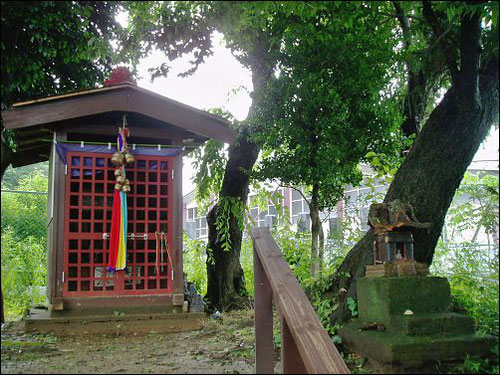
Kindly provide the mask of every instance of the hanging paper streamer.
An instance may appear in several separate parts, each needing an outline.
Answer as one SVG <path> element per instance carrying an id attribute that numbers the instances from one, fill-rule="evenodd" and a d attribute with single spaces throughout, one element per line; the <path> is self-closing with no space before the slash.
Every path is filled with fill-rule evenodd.
<path id="1" fill-rule="evenodd" d="M 126 139 L 129 135 L 128 129 L 126 127 L 126 118 L 124 115 L 123 122 L 123 129 L 119 127 L 119 132 L 117 140 L 117 152 L 112 156 L 112 161 L 116 166 L 114 173 L 116 178 L 115 191 L 114 191 L 112 215 L 111 228 L 111 235 L 109 253 L 108 270 L 113 271 L 122 270 L 126 269 L 127 240 L 127 198 L 126 194 L 130 191 L 130 182 L 126 177 L 125 164 L 131 164 L 134 160 L 133 155 L 128 152 L 128 147 Z"/>

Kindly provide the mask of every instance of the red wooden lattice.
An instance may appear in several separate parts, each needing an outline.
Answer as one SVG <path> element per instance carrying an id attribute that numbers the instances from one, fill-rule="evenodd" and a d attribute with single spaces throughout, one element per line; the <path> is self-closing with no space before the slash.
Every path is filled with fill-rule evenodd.
<path id="1" fill-rule="evenodd" d="M 128 218 L 128 235 L 134 233 L 135 239 L 129 238 L 127 242 L 127 271 L 107 272 L 109 245 L 109 239 L 102 238 L 104 233 L 110 234 L 114 187 L 115 183 L 114 167 L 111 161 L 112 154 L 77 152 L 67 152 L 68 168 L 66 182 L 65 212 L 64 267 L 65 276 L 64 295 L 69 297 L 86 296 L 156 294 L 167 294 L 173 292 L 171 261 L 168 256 L 174 251 L 171 247 L 167 253 L 165 247 L 160 257 L 158 272 L 156 272 L 157 242 L 154 232 L 165 232 L 170 247 L 172 243 L 172 175 L 173 157 L 146 156 L 135 155 L 135 163 L 126 166 L 126 174 L 131 182 L 131 192 L 127 194 Z M 147 234 L 146 241 L 141 235 Z"/>

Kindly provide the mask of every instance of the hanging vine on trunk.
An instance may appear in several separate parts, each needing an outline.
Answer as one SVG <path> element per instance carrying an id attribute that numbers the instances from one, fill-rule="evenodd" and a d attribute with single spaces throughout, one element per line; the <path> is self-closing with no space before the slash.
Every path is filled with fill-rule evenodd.
<path id="1" fill-rule="evenodd" d="M 244 230 L 244 214 L 246 205 L 242 202 L 240 197 L 231 197 L 227 196 L 219 198 L 217 209 L 215 224 L 218 234 L 218 240 L 221 244 L 221 248 L 225 251 L 229 251 L 232 249 L 231 232 L 231 228 L 230 221 L 233 216 L 236 219 L 239 230 Z"/>

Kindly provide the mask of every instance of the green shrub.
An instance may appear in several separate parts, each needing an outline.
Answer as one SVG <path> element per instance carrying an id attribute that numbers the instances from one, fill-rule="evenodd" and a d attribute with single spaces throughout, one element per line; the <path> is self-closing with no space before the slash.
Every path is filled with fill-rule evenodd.
<path id="1" fill-rule="evenodd" d="M 254 294 L 254 288 L 253 255 L 253 240 L 247 237 L 242 240 L 241 252 L 240 257 L 240 262 L 244 273 L 246 288 L 249 295 L 253 298 Z"/>
<path id="2" fill-rule="evenodd" d="M 206 243 L 201 240 L 192 240 L 184 231 L 183 244 L 183 265 L 184 271 L 187 275 L 187 279 L 189 282 L 193 282 L 198 292 L 202 295 L 206 295 L 207 285 L 207 278 L 206 261 L 207 257 L 206 252 Z"/>
<path id="3" fill-rule="evenodd" d="M 285 226 L 280 226 L 273 228 L 272 233 L 275 240 L 289 266 L 299 282 L 303 285 L 311 278 L 311 253 L 310 249 L 311 239 L 311 234 L 306 232 L 306 233 L 295 232 Z"/>
<path id="4" fill-rule="evenodd" d="M 465 313 L 474 318 L 477 331 L 498 336 L 499 328 L 499 311 L 498 307 L 499 299 L 498 247 L 493 247 L 489 251 L 473 243 L 463 243 L 458 247 L 450 248 L 447 244 L 440 241 L 436 250 L 435 259 L 431 269 L 434 274 L 446 276 L 450 283 L 454 311 Z"/>
<path id="5" fill-rule="evenodd" d="M 489 175 L 485 176 L 472 175 L 467 172 L 460 187 L 457 191 L 454 202 L 448 212 L 446 220 L 449 237 L 448 242 L 438 241 L 431 270 L 435 274 L 446 276 L 450 283 L 453 303 L 455 310 L 464 312 L 475 319 L 477 331 L 498 336 L 499 328 L 499 295 L 498 244 L 480 245 L 476 240 L 477 233 L 482 229 L 488 237 L 495 233 L 498 229 L 498 177 Z M 470 242 L 457 241 L 465 230 L 470 230 L 476 234 Z"/>
<path id="6" fill-rule="evenodd" d="M 2 236 L 1 240 L 2 270 L 1 278 L 4 301 L 5 315 L 7 320 L 17 319 L 23 316 L 24 312 L 33 304 L 45 303 L 46 299 L 44 289 L 46 285 L 47 259 L 46 253 L 47 249 L 47 212 L 48 198 L 47 194 L 37 194 L 2 192 L 1 212 L 2 222 L 1 226 Z M 36 171 L 28 175 L 23 175 L 16 186 L 12 186 L 15 190 L 30 191 L 47 193 L 48 185 L 48 178 L 40 171 Z"/>
<path id="7" fill-rule="evenodd" d="M 38 194 L 20 193 L 2 192 L 1 200 L 2 234 L 8 227 L 12 230 L 16 239 L 21 241 L 28 237 L 47 238 L 47 214 L 48 198 L 47 194 Z M 22 177 L 16 190 L 29 191 L 47 193 L 48 189 L 48 178 L 37 170 L 34 174 Z"/>
<path id="8" fill-rule="evenodd" d="M 192 240 L 184 231 L 184 246 L 183 253 L 184 271 L 187 275 L 187 279 L 189 282 L 193 282 L 197 290 L 201 295 L 205 295 L 207 290 L 207 277 L 206 262 L 207 258 L 206 251 L 206 242 L 202 240 Z M 253 280 L 253 253 L 252 240 L 249 238 L 244 238 L 242 242 L 240 260 L 244 273 L 247 291 L 251 297 L 254 293 Z"/>
<path id="9" fill-rule="evenodd" d="M 1 276 L 6 320 L 12 320 L 17 319 L 23 316 L 25 311 L 34 303 L 45 303 L 46 297 L 43 289 L 46 285 L 46 267 L 47 263 L 46 250 L 46 238 L 27 237 L 20 242 L 16 239 L 12 230 L 8 229 L 2 233 L 1 244 L 2 266 L 2 272 Z"/>
<path id="10" fill-rule="evenodd" d="M 439 241 L 431 268 L 431 272 L 438 275 L 446 276 L 450 283 L 453 307 L 455 311 L 469 315 L 473 318 L 478 332 L 492 335 L 497 337 L 497 345 L 493 349 L 491 358 L 482 359 L 466 357 L 462 366 L 453 369 L 454 372 L 465 373 L 498 373 L 499 300 L 499 264 L 498 259 L 499 251 L 498 244 L 482 245 L 476 242 L 476 235 L 482 228 L 488 237 L 498 231 L 498 176 L 473 176 L 467 172 L 455 198 L 463 198 L 455 200 L 447 214 L 447 218 L 449 237 L 448 242 Z M 467 229 L 475 233 L 473 240 L 469 242 L 457 241 Z"/>

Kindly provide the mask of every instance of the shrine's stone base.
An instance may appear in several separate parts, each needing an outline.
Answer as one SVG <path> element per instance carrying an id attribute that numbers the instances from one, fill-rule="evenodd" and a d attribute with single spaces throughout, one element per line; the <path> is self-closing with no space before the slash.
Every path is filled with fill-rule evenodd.
<path id="1" fill-rule="evenodd" d="M 467 353 L 474 356 L 487 356 L 491 354 L 490 350 L 496 339 L 491 336 L 480 336 L 476 334 L 448 335 L 408 335 L 397 332 L 393 333 L 386 331 L 359 331 L 364 324 L 356 320 L 342 327 L 339 332 L 344 344 L 351 350 L 378 362 L 378 366 L 387 369 L 395 373 L 401 372 L 406 373 L 410 367 L 417 372 L 430 372 L 438 361 L 464 358 Z"/>
<path id="2" fill-rule="evenodd" d="M 474 333 L 473 320 L 469 317 L 451 312 L 451 299 L 449 283 L 445 277 L 367 277 L 357 280 L 357 287 L 359 318 L 355 319 L 340 329 L 339 333 L 345 345 L 354 352 L 366 356 L 369 361 L 378 363 L 376 367 L 393 373 L 418 371 L 431 372 L 437 362 L 455 359 L 464 358 L 467 354 L 475 356 L 488 356 L 495 341 L 492 336 L 480 336 Z"/>
<path id="3" fill-rule="evenodd" d="M 131 314 L 127 313 L 106 314 L 94 315 L 57 317 L 51 316 L 47 310 L 35 309 L 31 309 L 29 314 L 24 321 L 24 328 L 26 332 L 50 333 L 69 335 L 82 335 L 103 334 L 126 335 L 136 335 L 147 334 L 153 332 L 159 333 L 178 332 L 201 329 L 202 321 L 207 316 L 203 313 L 184 313 L 180 312 Z"/>
<path id="4" fill-rule="evenodd" d="M 359 319 L 365 323 L 374 322 L 382 324 L 387 328 L 392 328 L 393 324 L 398 327 L 405 323 L 400 321 L 428 316 L 437 313 L 448 313 L 451 305 L 451 295 L 449 284 L 446 278 L 438 277 L 410 277 L 366 278 L 360 278 L 357 282 L 357 290 Z"/>

